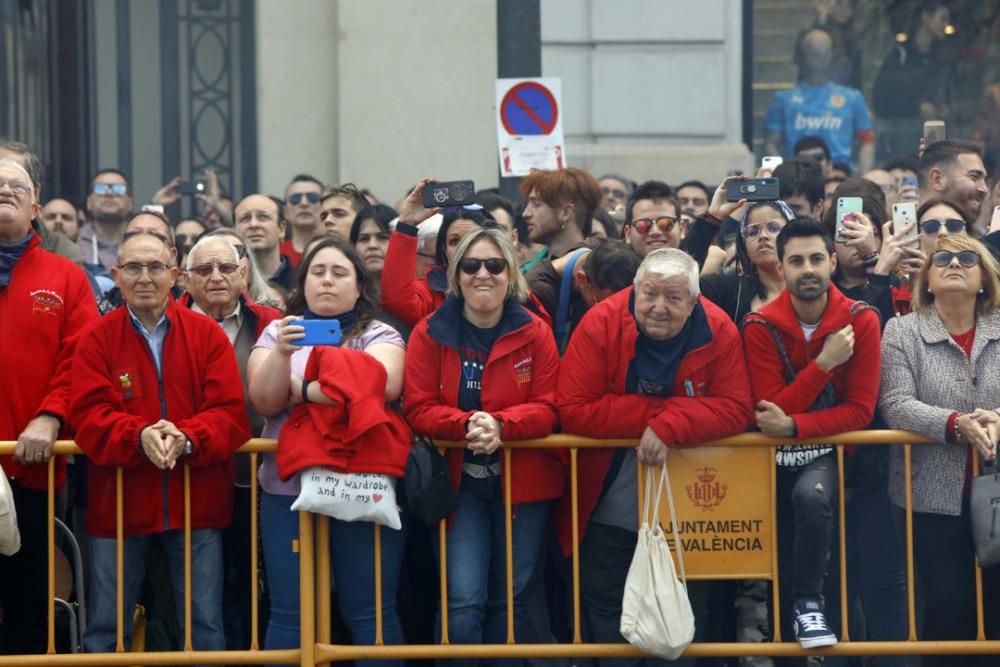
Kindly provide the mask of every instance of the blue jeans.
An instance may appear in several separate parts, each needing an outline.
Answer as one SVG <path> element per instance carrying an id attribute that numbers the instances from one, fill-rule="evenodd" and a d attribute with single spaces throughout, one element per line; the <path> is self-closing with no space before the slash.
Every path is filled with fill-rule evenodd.
<path id="1" fill-rule="evenodd" d="M 506 591 L 505 511 L 501 493 L 501 476 L 478 479 L 463 474 L 459 496 L 459 507 L 454 514 L 447 536 L 448 635 L 451 644 L 505 643 L 507 634 Z M 517 504 L 512 507 L 513 581 L 515 638 L 518 643 L 529 643 L 537 639 L 531 636 L 525 605 L 525 589 L 538 563 L 551 506 L 551 500 Z M 446 662 L 449 666 L 476 665 L 480 661 L 454 659 Z M 440 555 L 440 542 L 434 541 L 436 555 Z"/>
<path id="2" fill-rule="evenodd" d="M 191 530 L 191 574 L 192 642 L 194 650 L 225 650 L 222 609 L 222 531 L 215 529 Z M 162 533 L 125 537 L 123 547 L 123 607 L 124 639 L 127 650 L 131 633 L 133 615 L 145 573 L 145 558 L 151 540 L 159 539 L 167 556 L 177 612 L 179 628 L 184 628 L 184 530 L 170 530 Z M 84 638 L 85 652 L 114 652 L 116 645 L 116 539 L 90 537 L 90 598 L 88 610 L 88 622 Z"/>
<path id="3" fill-rule="evenodd" d="M 290 510 L 295 497 L 261 492 L 261 533 L 266 575 L 270 592 L 270 616 L 265 639 L 265 649 L 298 648 L 300 643 L 299 554 L 292 551 L 292 543 L 299 538 L 299 514 Z M 331 562 L 338 606 L 356 645 L 374 645 L 376 630 L 374 548 L 374 524 L 369 522 L 346 522 L 330 518 L 329 522 Z M 397 610 L 396 597 L 405 543 L 405 532 L 381 526 L 383 640 L 386 645 L 403 644 L 405 640 Z M 403 660 L 370 660 L 356 663 L 368 667 L 386 667 L 402 665 Z"/>

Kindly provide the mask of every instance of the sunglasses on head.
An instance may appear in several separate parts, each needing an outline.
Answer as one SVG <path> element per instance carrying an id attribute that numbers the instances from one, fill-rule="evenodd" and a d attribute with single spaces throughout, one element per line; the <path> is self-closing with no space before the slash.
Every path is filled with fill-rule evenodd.
<path id="1" fill-rule="evenodd" d="M 317 204 L 320 200 L 320 194 L 315 192 L 308 192 L 304 193 L 296 193 L 289 195 L 288 199 L 291 204 L 298 205 L 302 200 L 304 196 L 308 202 L 312 204 Z"/>
<path id="2" fill-rule="evenodd" d="M 958 234 L 966 229 L 966 223 L 960 219 L 948 219 L 944 220 L 930 219 L 919 223 L 921 233 L 932 235 L 936 235 L 940 232 L 942 225 L 946 228 L 949 234 Z"/>
<path id="3" fill-rule="evenodd" d="M 484 210 L 482 206 L 477 204 L 469 204 L 471 205 L 456 206 L 450 207 L 444 210 L 444 214 L 448 216 L 455 216 L 460 210 L 477 212 L 481 212 Z"/>
<path id="4" fill-rule="evenodd" d="M 463 258 L 459 263 L 459 269 L 463 272 L 469 275 L 476 275 L 484 265 L 489 273 L 493 275 L 498 275 L 506 271 L 508 265 L 506 260 L 502 258 L 490 258 L 486 259 L 472 258 Z"/>
<path id="5" fill-rule="evenodd" d="M 127 194 L 128 189 L 127 185 L 123 184 L 95 183 L 92 189 L 93 194 L 100 196 L 110 192 L 117 196 L 123 196 Z"/>
<path id="6" fill-rule="evenodd" d="M 956 252 L 940 250 L 933 253 L 930 259 L 934 266 L 941 267 L 945 267 L 950 265 L 953 260 L 957 258 L 960 265 L 966 268 L 970 268 L 979 264 L 981 258 L 978 252 L 969 250 Z"/>
<path id="7" fill-rule="evenodd" d="M 215 269 L 218 268 L 219 272 L 224 275 L 230 275 L 236 272 L 239 268 L 238 264 L 230 262 L 222 262 L 220 263 L 206 263 L 197 265 L 190 268 L 189 271 L 201 277 L 206 278 L 212 275 Z"/>
<path id="8" fill-rule="evenodd" d="M 670 233 L 678 223 L 678 219 L 667 216 L 663 216 L 655 219 L 642 219 L 634 220 L 632 224 L 639 234 L 645 236 L 650 232 L 654 225 L 664 234 Z"/>
<path id="9" fill-rule="evenodd" d="M 758 237 L 765 229 L 771 236 L 777 236 L 785 225 L 781 222 L 772 220 L 767 222 L 753 224 L 745 226 L 742 230 L 742 236 L 747 239 Z"/>

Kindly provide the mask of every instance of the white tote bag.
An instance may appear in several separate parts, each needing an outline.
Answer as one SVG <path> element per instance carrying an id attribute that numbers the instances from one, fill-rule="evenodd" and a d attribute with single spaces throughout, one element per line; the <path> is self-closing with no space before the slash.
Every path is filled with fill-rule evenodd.
<path id="1" fill-rule="evenodd" d="M 0 554 L 8 556 L 15 554 L 20 550 L 21 543 L 14 500 L 9 482 L 5 473 L 0 466 Z"/>
<path id="2" fill-rule="evenodd" d="M 620 630 L 623 637 L 632 645 L 646 653 L 670 660 L 680 656 L 693 639 L 695 628 L 693 613 L 687 593 L 680 539 L 674 539 L 683 582 L 677 577 L 667 540 L 659 523 L 657 514 L 660 506 L 661 493 L 665 484 L 673 525 L 677 525 L 669 478 L 665 463 L 657 485 L 652 467 L 647 468 L 644 511 L 637 544 L 625 584 Z M 656 485 L 655 501 L 653 490 Z"/>
<path id="3" fill-rule="evenodd" d="M 397 530 L 401 529 L 400 515 L 396 500 L 395 479 L 385 474 L 373 473 L 341 473 L 327 467 L 315 466 L 303 470 L 300 477 L 302 491 L 290 509 L 294 511 L 307 511 L 323 514 L 344 521 L 365 521 L 377 523 Z"/>

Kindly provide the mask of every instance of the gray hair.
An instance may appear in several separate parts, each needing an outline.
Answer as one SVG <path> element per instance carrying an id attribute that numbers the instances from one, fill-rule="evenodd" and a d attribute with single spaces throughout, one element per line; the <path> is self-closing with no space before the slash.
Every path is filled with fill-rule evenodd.
<path id="1" fill-rule="evenodd" d="M 198 241 L 208 238 L 223 238 L 227 236 L 238 239 L 243 245 L 246 251 L 245 258 L 248 262 L 249 274 L 247 282 L 246 291 L 252 301 L 259 304 L 268 304 L 272 299 L 269 286 L 261 271 L 246 237 L 238 230 L 228 227 L 222 227 L 206 232 Z"/>
<path id="2" fill-rule="evenodd" d="M 27 171 L 30 179 L 36 186 L 41 183 L 43 176 L 43 167 L 41 161 L 28 144 L 16 140 L 4 138 L 0 138 L 0 152 L 5 151 L 21 155 L 24 161 L 24 167 Z"/>
<path id="3" fill-rule="evenodd" d="M 597 182 L 607 179 L 614 179 L 624 184 L 627 195 L 630 197 L 634 190 L 633 184 L 631 180 L 619 174 L 613 173 L 606 173 L 599 178 Z"/>
<path id="4" fill-rule="evenodd" d="M 196 250 L 203 246 L 213 242 L 220 242 L 229 247 L 233 254 L 235 262 L 238 264 L 240 259 L 238 250 L 231 242 L 220 236 L 202 236 L 192 247 L 188 252 L 185 267 L 188 272 L 193 268 L 193 257 Z"/>
<path id="5" fill-rule="evenodd" d="M 9 167 L 21 172 L 28 181 L 30 192 L 30 199 L 32 204 L 36 203 L 35 188 L 35 183 L 27 169 L 16 161 L 10 158 L 0 158 L 0 167 Z"/>
<path id="6" fill-rule="evenodd" d="M 693 298 L 700 296 L 699 273 L 697 262 L 693 258 L 683 251 L 675 248 L 662 248 L 650 252 L 641 263 L 636 273 L 634 285 L 639 286 L 647 272 L 656 274 L 663 278 L 669 278 L 680 275 L 687 277 L 689 292 Z"/>

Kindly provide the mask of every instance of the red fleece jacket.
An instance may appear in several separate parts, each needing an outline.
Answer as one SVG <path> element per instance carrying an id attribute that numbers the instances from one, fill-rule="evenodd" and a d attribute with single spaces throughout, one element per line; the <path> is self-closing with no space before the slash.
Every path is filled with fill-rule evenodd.
<path id="1" fill-rule="evenodd" d="M 43 412 L 59 418 L 64 425 L 59 437 L 69 438 L 68 419 L 70 396 L 70 374 L 74 348 L 80 332 L 99 316 L 87 276 L 80 267 L 68 260 L 42 249 L 37 234 L 13 268 L 9 285 L 0 289 L 0 422 L 0 440 L 15 441 L 30 421 Z M 9 456 L 2 456 L 0 461 L 6 474 L 28 488 L 42 491 L 48 487 L 47 464 L 22 465 Z M 61 488 L 65 475 L 65 457 L 56 457 L 56 487 Z"/>
<path id="2" fill-rule="evenodd" d="M 744 328 L 744 342 L 754 401 L 766 400 L 776 404 L 796 422 L 798 438 L 814 438 L 868 427 L 872 419 L 878 395 L 880 376 L 880 326 L 878 313 L 869 307 L 852 316 L 851 307 L 855 302 L 846 298 L 832 283 L 829 287 L 828 302 L 817 329 L 807 344 L 787 289 L 774 301 L 761 309 L 760 315 L 777 329 L 797 374 L 795 380 L 788 384 L 784 365 L 771 334 L 763 324 L 753 322 L 753 315 L 748 315 Z M 854 326 L 855 341 L 853 354 L 847 362 L 827 373 L 814 361 L 822 350 L 827 336 L 850 324 Z M 833 407 L 812 412 L 807 411 L 831 379 L 834 383 L 837 404 Z"/>
<path id="3" fill-rule="evenodd" d="M 712 341 L 684 355 L 677 371 L 671 397 L 663 397 L 626 393 L 625 386 L 629 366 L 634 358 L 638 329 L 628 301 L 634 288 L 628 288 L 595 305 L 586 313 L 572 336 L 561 365 L 557 398 L 563 432 L 595 438 L 640 438 L 648 425 L 667 446 L 688 446 L 744 432 L 752 421 L 749 383 L 739 332 L 726 313 L 706 299 L 700 299 L 712 332 Z M 580 449 L 578 471 L 579 507 L 579 537 L 583 537 L 588 520 L 598 503 L 603 484 L 614 454 L 614 449 Z M 571 502 L 564 496 L 555 509 L 555 524 L 564 552 L 571 551 Z M 686 381 L 696 396 L 688 396 Z"/>
<path id="4" fill-rule="evenodd" d="M 555 393 L 559 359 L 551 329 L 543 321 L 523 307 L 516 306 L 519 327 L 501 335 L 493 345 L 482 373 L 481 405 L 483 410 L 504 422 L 503 440 L 522 440 L 546 437 L 556 428 Z M 457 441 L 465 440 L 467 421 L 474 411 L 457 408 L 462 363 L 458 350 L 441 340 L 458 331 L 461 306 L 451 299 L 434 315 L 425 319 L 413 330 L 408 344 L 405 380 L 405 415 L 415 431 L 433 437 Z M 511 455 L 511 471 L 503 469 L 502 474 L 511 474 L 511 501 L 517 503 L 553 499 L 562 496 L 564 480 L 564 451 L 550 449 L 515 449 Z M 454 486 L 458 490 L 462 477 L 463 449 L 448 449 L 447 454 Z"/>
<path id="5" fill-rule="evenodd" d="M 293 410 L 279 433 L 276 461 L 281 479 L 285 480 L 305 468 L 313 466 L 329 466 L 341 472 L 370 472 L 402 477 L 412 441 L 411 431 L 401 415 L 385 404 L 387 373 L 385 367 L 376 359 L 363 351 L 332 347 L 316 347 L 311 352 L 304 374 L 304 379 L 318 380 L 325 395 L 337 403 L 333 406 L 301 402 Z"/>
<path id="6" fill-rule="evenodd" d="M 170 300 L 165 313 L 170 325 L 162 347 L 162 375 L 158 373 L 148 343 L 132 323 L 127 307 L 116 308 L 81 334 L 73 364 L 71 422 L 77 430 L 77 444 L 88 454 L 88 489 L 87 528 L 98 537 L 115 537 L 116 467 L 124 467 L 124 534 L 137 535 L 183 528 L 184 462 L 191 466 L 191 529 L 227 527 L 231 519 L 233 476 L 232 453 L 251 437 L 236 357 L 227 337 L 215 321 Z M 193 454 L 181 457 L 173 470 L 162 471 L 150 462 L 140 444 L 140 431 L 163 418 L 172 422 L 195 444 Z"/>

